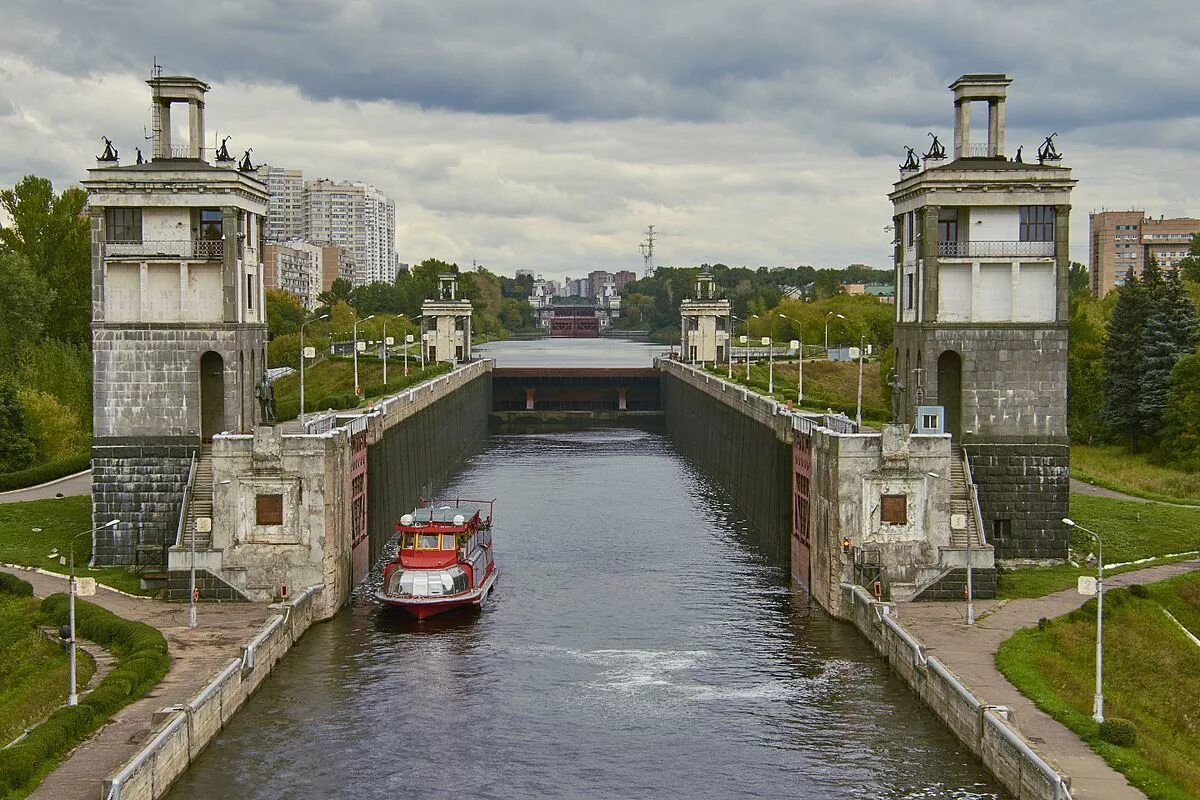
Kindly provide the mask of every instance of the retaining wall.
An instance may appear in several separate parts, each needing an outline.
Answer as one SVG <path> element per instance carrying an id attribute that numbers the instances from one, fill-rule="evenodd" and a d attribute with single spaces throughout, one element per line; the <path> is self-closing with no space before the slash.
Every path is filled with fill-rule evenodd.
<path id="1" fill-rule="evenodd" d="M 786 406 L 691 367 L 674 361 L 660 359 L 662 401 L 668 432 L 676 446 L 728 491 L 741 512 L 751 521 L 763 537 L 764 549 L 785 562 L 790 558 L 790 542 L 792 531 L 792 422 Z"/>
<path id="2" fill-rule="evenodd" d="M 1043 760 L 1007 721 L 1007 708 L 983 705 L 936 657 L 926 654 L 923 646 L 896 620 L 894 604 L 876 601 L 861 587 L 843 583 L 841 605 L 847 621 L 857 627 L 896 672 L 972 752 L 1016 800 L 1070 800 L 1069 780 Z"/>
<path id="3" fill-rule="evenodd" d="M 254 638 L 242 646 L 242 656 L 231 660 L 206 686 L 183 706 L 164 709 L 167 715 L 152 738 L 137 754 L 104 780 L 100 796 L 106 800 L 156 800 L 164 795 L 268 675 L 276 664 L 317 618 L 316 601 L 323 590 L 323 586 L 311 586 L 294 599 L 277 605 L 280 612 L 269 620 Z"/>

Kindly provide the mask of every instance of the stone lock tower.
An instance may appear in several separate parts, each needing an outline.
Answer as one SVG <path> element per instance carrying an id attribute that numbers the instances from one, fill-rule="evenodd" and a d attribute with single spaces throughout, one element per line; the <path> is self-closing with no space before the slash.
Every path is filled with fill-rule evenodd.
<path id="1" fill-rule="evenodd" d="M 253 174 L 237 170 L 232 159 L 209 164 L 203 140 L 206 84 L 192 77 L 162 76 L 151 79 L 154 136 L 151 161 L 124 165 L 114 160 L 99 160 L 84 183 L 89 195 L 91 232 L 92 326 L 94 369 L 93 520 L 97 526 L 116 518 L 119 526 L 96 534 L 94 562 L 165 568 L 165 547 L 175 544 L 183 497 L 193 457 L 215 433 L 250 433 L 260 418 L 255 386 L 267 364 L 262 249 L 268 190 Z M 187 105 L 187 136 L 177 138 L 171 120 L 171 108 Z"/>
<path id="2" fill-rule="evenodd" d="M 680 308 L 681 318 L 681 330 L 682 358 L 689 363 L 724 362 L 729 356 L 729 332 L 727 324 L 731 310 L 730 300 L 715 298 L 715 280 L 710 272 L 704 271 L 697 276 L 695 287 L 695 297 L 682 300 Z"/>
<path id="3" fill-rule="evenodd" d="M 1000 562 L 1061 559 L 1067 556 L 1067 530 L 1061 522 L 1068 509 L 1068 458 L 1066 402 L 1070 193 L 1076 183 L 1053 150 L 1042 164 L 1033 155 L 1008 157 L 1004 149 L 1006 89 L 1012 81 L 1004 74 L 967 74 L 953 82 L 955 121 L 952 158 L 946 159 L 944 149 L 933 145 L 921 165 L 914 159 L 904 166 L 889 196 L 894 206 L 896 303 L 894 364 L 903 388 L 902 420 L 914 425 L 917 406 L 942 406 L 946 430 L 965 453 L 977 485 L 985 532 Z M 987 105 L 986 141 L 971 141 L 971 106 Z"/>
<path id="4" fill-rule="evenodd" d="M 456 363 L 471 360 L 471 338 L 472 306 L 469 300 L 457 298 L 457 273 L 443 273 L 438 276 L 438 296 L 424 301 L 422 305 L 423 325 L 422 342 L 428 362 L 445 361 Z"/>

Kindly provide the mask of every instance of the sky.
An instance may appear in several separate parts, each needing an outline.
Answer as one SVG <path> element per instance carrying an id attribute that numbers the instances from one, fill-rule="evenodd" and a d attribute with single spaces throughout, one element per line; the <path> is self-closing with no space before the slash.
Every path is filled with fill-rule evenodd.
<path id="1" fill-rule="evenodd" d="M 1027 159 L 1051 132 L 1079 184 L 1073 196 L 1071 256 L 1086 263 L 1089 210 L 1142 208 L 1154 216 L 1200 216 L 1200 17 L 1183 0 L 1026 2 L 726 1 L 647 2 L 330 0 L 278 1 L 4 0 L 0 38 L 0 185 L 10 186 L 27 173 L 48 176 L 59 188 L 82 180 L 107 135 L 129 159 L 150 123 L 148 76 L 155 57 L 169 74 L 193 75 L 211 84 L 206 115 L 208 137 L 231 135 L 230 150 L 253 148 L 253 160 L 304 170 L 305 177 L 364 180 L 378 186 L 397 202 L 397 251 L 406 263 L 434 257 L 508 274 L 525 267 L 549 277 L 643 267 L 639 246 L 648 225 L 656 226 L 658 265 L 890 265 L 890 191 L 906 144 L 924 151 L 930 130 L 952 141 L 953 107 L 948 85 L 963 72 L 1006 72 L 1013 80 L 1007 100 L 1007 149 L 1024 144 Z"/>

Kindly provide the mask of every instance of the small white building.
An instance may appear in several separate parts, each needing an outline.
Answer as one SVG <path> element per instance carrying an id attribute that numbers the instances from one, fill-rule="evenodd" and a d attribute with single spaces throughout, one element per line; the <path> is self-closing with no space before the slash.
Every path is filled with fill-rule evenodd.
<path id="1" fill-rule="evenodd" d="M 457 273 L 443 273 L 438 276 L 438 297 L 422 302 L 423 325 L 422 342 L 428 362 L 445 361 L 457 363 L 471 360 L 472 304 L 467 300 L 457 298 Z"/>
<path id="2" fill-rule="evenodd" d="M 715 280 L 710 272 L 702 272 L 697 278 L 695 287 L 696 297 L 681 302 L 681 328 L 682 358 L 690 363 L 723 362 L 728 358 L 729 338 L 729 322 L 731 307 L 729 299 L 715 299 Z"/>

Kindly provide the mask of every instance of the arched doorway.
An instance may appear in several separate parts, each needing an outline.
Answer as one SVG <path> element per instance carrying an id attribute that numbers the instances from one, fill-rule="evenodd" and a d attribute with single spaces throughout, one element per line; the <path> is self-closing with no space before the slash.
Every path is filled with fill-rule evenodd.
<path id="1" fill-rule="evenodd" d="M 953 440 L 958 441 L 961 436 L 961 405 L 962 363 L 960 355 L 953 351 L 945 351 L 938 357 L 937 368 L 937 381 L 938 403 L 944 410 L 945 431 L 952 435 Z"/>
<path id="2" fill-rule="evenodd" d="M 217 352 L 207 351 L 200 357 L 200 393 L 201 415 L 201 434 L 203 441 L 210 442 L 213 436 L 225 430 L 223 358 Z"/>

